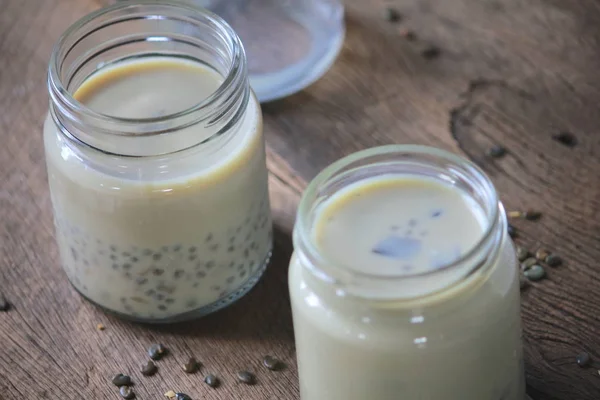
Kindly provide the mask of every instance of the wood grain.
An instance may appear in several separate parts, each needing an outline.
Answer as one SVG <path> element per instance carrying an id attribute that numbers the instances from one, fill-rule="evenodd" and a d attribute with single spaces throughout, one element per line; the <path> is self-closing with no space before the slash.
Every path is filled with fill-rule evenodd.
<path id="1" fill-rule="evenodd" d="M 40 129 L 47 107 L 45 83 L 46 66 L 54 41 L 72 21 L 110 0 L 0 0 L 0 291 L 12 302 L 12 311 L 0 315 L 0 399 L 84 399 L 119 398 L 109 378 L 118 372 L 131 373 L 140 399 L 159 398 L 168 390 L 185 391 L 206 399 L 298 400 L 293 338 L 286 281 L 287 263 L 292 250 L 290 234 L 300 193 L 314 175 L 337 158 L 363 148 L 390 143 L 419 143 L 445 148 L 473 159 L 492 177 L 508 209 L 537 208 L 545 213 L 539 222 L 518 221 L 518 242 L 531 248 L 544 247 L 559 253 L 566 261 L 565 265 L 549 271 L 549 278 L 523 292 L 523 317 L 528 389 L 533 400 L 596 400 L 600 391 L 600 377 L 596 369 L 579 369 L 573 359 L 583 349 L 600 359 L 600 265 L 600 217 L 600 112 L 600 3 L 593 0 L 398 0 L 394 2 L 347 0 L 347 39 L 338 61 L 324 78 L 300 94 L 264 106 L 273 211 L 276 223 L 274 259 L 263 280 L 250 294 L 228 309 L 195 322 L 163 327 L 129 324 L 106 315 L 81 299 L 68 284 L 60 268 L 53 232 Z M 161 341 L 173 351 L 161 362 L 158 376 L 143 379 L 139 371 L 148 344 Z M 204 371 L 218 374 L 225 384 L 216 391 L 201 383 L 201 375 L 183 375 L 180 365 L 192 354 L 204 363 Z M 260 368 L 260 358 L 269 353 L 284 359 L 289 368 L 275 374 Z M 234 384 L 235 371 L 247 367 L 257 373 L 259 382 L 254 388 Z M 393 3 L 403 15 L 401 24 L 389 24 L 382 19 L 384 6 Z M 551 138 L 562 130 L 576 135 L 579 143 L 572 149 Z M 494 143 L 507 147 L 508 155 L 501 159 L 490 159 L 485 153 Z M 421 53 L 433 44 L 442 50 L 439 58 L 425 59 Z M 418 39 L 410 42 L 399 35 L 402 29 L 413 29 Z M 97 331 L 96 324 L 103 323 L 107 330 Z"/>

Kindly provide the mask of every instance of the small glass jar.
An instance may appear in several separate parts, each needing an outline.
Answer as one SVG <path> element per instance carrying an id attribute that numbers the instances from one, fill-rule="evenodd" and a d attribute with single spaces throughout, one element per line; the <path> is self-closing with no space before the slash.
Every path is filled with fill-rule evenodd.
<path id="1" fill-rule="evenodd" d="M 493 185 L 481 170 L 468 161 L 443 151 L 427 147 L 394 145 L 371 149 L 348 156 L 327 168 L 311 182 L 301 200 L 294 232 L 294 250 L 289 271 L 289 281 L 302 400 L 394 400 L 401 399 L 454 400 L 521 400 L 525 398 L 525 389 L 522 353 L 518 267 L 513 245 L 507 233 L 507 221 Z M 482 238 L 455 261 L 428 272 L 378 275 L 346 268 L 333 262 L 318 246 L 313 235 L 319 207 L 349 185 L 382 174 L 406 174 L 437 180 L 462 193 L 481 207 L 484 222 Z"/>
<path id="2" fill-rule="evenodd" d="M 71 26 L 58 41 L 50 60 L 48 82 L 51 108 L 43 129 L 49 181 L 62 266 L 75 289 L 93 303 L 122 317 L 147 322 L 165 322 L 195 318 L 227 306 L 252 288 L 265 270 L 272 249 L 272 233 L 267 181 L 266 161 L 260 107 L 249 86 L 244 50 L 235 32 L 219 17 L 205 10 L 178 2 L 135 1 L 118 3 L 88 15 Z M 140 63 L 157 58 L 207 67 L 223 78 L 217 90 L 206 98 L 200 97 L 192 107 L 156 117 L 134 118 L 101 114 L 79 102 L 73 94 L 86 82 L 107 69 L 134 62 Z"/>

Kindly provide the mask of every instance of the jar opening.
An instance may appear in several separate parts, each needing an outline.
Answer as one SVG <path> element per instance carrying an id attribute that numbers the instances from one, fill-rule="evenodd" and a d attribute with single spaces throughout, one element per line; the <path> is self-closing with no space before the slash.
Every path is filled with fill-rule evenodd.
<path id="1" fill-rule="evenodd" d="M 137 0 L 120 2 L 97 11 L 77 21 L 62 35 L 54 49 L 49 63 L 48 84 L 51 101 L 50 113 L 67 137 L 103 152 L 127 156 L 149 156 L 144 152 L 143 137 L 164 140 L 165 134 L 171 136 L 191 126 L 201 125 L 204 135 L 153 145 L 153 149 L 162 148 L 161 154 L 169 154 L 203 143 L 220 135 L 237 123 L 246 108 L 250 94 L 244 49 L 238 36 L 224 20 L 208 11 L 183 2 L 167 1 Z M 106 115 L 95 111 L 75 99 L 74 93 L 86 80 L 99 71 L 126 62 L 143 60 L 150 57 L 172 58 L 202 64 L 217 72 L 223 79 L 221 84 L 210 96 L 199 96 L 198 102 L 188 108 L 157 117 L 139 118 Z"/>
<path id="2" fill-rule="evenodd" d="M 392 145 L 370 149 L 353 154 L 333 164 L 318 175 L 307 188 L 300 203 L 294 233 L 294 244 L 300 264 L 319 279 L 353 293 L 366 296 L 392 298 L 416 297 L 450 287 L 481 268 L 489 259 L 497 254 L 505 229 L 504 214 L 493 185 L 484 173 L 472 163 L 445 151 L 423 146 L 408 146 Z M 313 234 L 317 212 L 328 199 L 346 189 L 351 185 L 384 175 L 413 176 L 431 180 L 436 180 L 461 192 L 480 207 L 483 232 L 475 244 L 464 251 L 458 258 L 442 263 L 433 269 L 410 272 L 403 271 L 383 273 L 361 270 L 332 259 L 321 250 Z M 427 293 L 419 292 L 418 286 L 426 283 Z M 459 226 L 456 234 L 460 234 Z"/>

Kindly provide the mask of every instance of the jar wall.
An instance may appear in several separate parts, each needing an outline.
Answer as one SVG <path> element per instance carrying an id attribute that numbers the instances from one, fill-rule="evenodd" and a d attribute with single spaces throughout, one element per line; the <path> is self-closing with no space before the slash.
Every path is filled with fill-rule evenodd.
<path id="1" fill-rule="evenodd" d="M 151 134 L 120 136 L 86 123 L 86 119 L 64 113 L 59 100 L 55 100 L 44 126 L 44 140 L 49 181 L 61 261 L 70 281 L 83 296 L 100 307 L 127 318 L 151 322 L 164 322 L 198 317 L 230 304 L 248 291 L 262 275 L 270 256 L 272 231 L 268 194 L 266 160 L 260 106 L 249 90 L 247 79 L 242 79 L 237 84 L 241 89 L 223 90 L 229 99 L 224 112 L 217 112 L 219 119 L 205 115 L 197 116 L 198 123 L 185 123 L 181 128 L 167 119 L 163 125 L 170 129 L 155 136 Z M 127 149 L 162 150 L 174 140 L 174 150 L 184 142 L 184 148 L 169 152 L 154 151 L 146 155 L 120 155 L 97 146 L 114 145 L 113 139 L 127 141 Z M 143 132 L 148 122 L 131 120 L 127 124 Z M 179 5 L 159 5 L 169 8 L 169 17 L 176 15 Z M 207 138 L 191 146 L 184 138 Z M 186 56 L 182 49 L 176 54 L 164 54 L 163 58 Z M 127 14 L 127 5 L 118 5 L 111 8 Z M 226 110 L 236 109 L 230 104 L 239 105 L 239 110 L 231 113 Z M 135 6 L 136 13 L 143 13 L 143 6 Z M 102 63 L 93 73 L 102 74 Z M 69 86 L 69 97 L 78 89 Z M 89 137 L 95 140 L 92 145 L 84 140 Z M 214 126 L 224 127 L 215 134 Z M 184 13 L 197 12 L 186 8 Z"/>
<path id="2" fill-rule="evenodd" d="M 450 296 L 444 292 L 415 301 L 408 306 L 403 302 L 369 302 L 335 295 L 335 291 L 325 291 L 296 256 L 291 259 L 289 281 L 302 400 L 356 400 L 363 399 L 396 400 L 400 397 L 410 399 L 449 400 L 479 399 L 502 400 L 522 400 L 525 392 L 522 354 L 518 270 L 512 242 L 505 235 L 499 256 L 485 277 L 466 282 L 459 295 Z"/>
<path id="3" fill-rule="evenodd" d="M 289 269 L 289 284 L 302 400 L 395 400 L 400 399 L 455 400 L 522 400 L 525 396 L 521 335 L 518 267 L 513 244 L 508 235 L 506 215 L 491 181 L 472 163 L 447 152 L 428 147 L 391 145 L 366 150 L 350 155 L 326 168 L 310 183 L 301 200 L 294 230 L 294 252 Z"/>

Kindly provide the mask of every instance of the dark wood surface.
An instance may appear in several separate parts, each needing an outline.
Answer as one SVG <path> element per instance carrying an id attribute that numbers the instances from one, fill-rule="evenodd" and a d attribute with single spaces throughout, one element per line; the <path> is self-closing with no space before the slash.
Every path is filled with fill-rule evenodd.
<path id="1" fill-rule="evenodd" d="M 108 380 L 119 371 L 133 375 L 139 399 L 161 398 L 169 389 L 185 391 L 205 399 L 298 399 L 293 336 L 286 283 L 287 263 L 292 250 L 290 236 L 298 198 L 305 185 L 317 172 L 337 158 L 363 148 L 387 143 L 418 143 L 441 147 L 473 159 L 492 177 L 508 209 L 536 208 L 545 213 L 539 222 L 517 222 L 518 242 L 531 248 L 546 247 L 564 257 L 565 265 L 549 271 L 548 279 L 532 285 L 522 296 L 528 390 L 533 400 L 597 400 L 600 395 L 599 368 L 581 369 L 574 363 L 576 353 L 585 350 L 600 360 L 600 137 L 600 3 L 595 0 L 397 0 L 393 3 L 404 16 L 398 24 L 383 20 L 384 1 L 347 0 L 347 39 L 338 61 L 323 79 L 298 95 L 264 106 L 273 210 L 276 222 L 275 257 L 263 280 L 251 293 L 232 307 L 196 322 L 160 327 L 131 324 L 106 315 L 81 299 L 68 284 L 60 268 L 54 239 L 40 128 L 47 108 L 45 78 L 47 61 L 54 41 L 71 22 L 109 0 L 0 0 L 0 290 L 12 304 L 12 310 L 0 314 L 0 399 L 118 399 L 118 394 Z M 173 351 L 160 364 L 160 373 L 152 378 L 141 378 L 139 371 L 148 344 L 161 341 Z M 212 391 L 201 384 L 201 375 L 184 375 L 179 366 L 191 354 L 203 361 L 206 371 L 220 374 L 225 385 Z M 278 373 L 267 372 L 259 366 L 262 355 L 271 353 L 287 361 L 288 368 Z M 234 384 L 234 373 L 244 367 L 258 373 L 259 385 L 248 387 Z M 485 155 L 488 148 L 499 143 L 509 150 L 505 158 L 494 160 Z M 575 135 L 578 144 L 570 148 L 552 138 L 563 131 Z M 433 45 L 440 49 L 439 57 L 424 57 L 422 53 Z M 412 29 L 418 38 L 412 42 L 402 36 L 402 29 Z M 105 331 L 95 330 L 98 323 L 105 324 Z"/>

